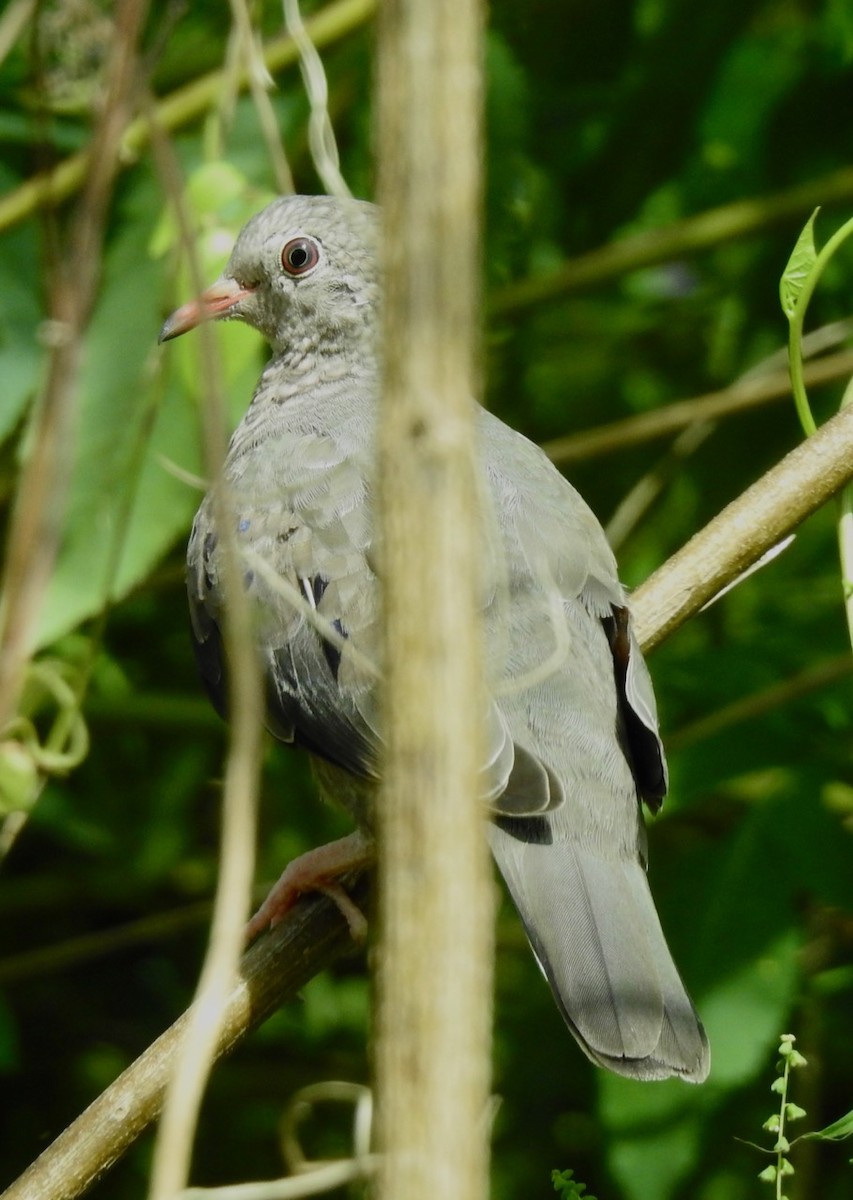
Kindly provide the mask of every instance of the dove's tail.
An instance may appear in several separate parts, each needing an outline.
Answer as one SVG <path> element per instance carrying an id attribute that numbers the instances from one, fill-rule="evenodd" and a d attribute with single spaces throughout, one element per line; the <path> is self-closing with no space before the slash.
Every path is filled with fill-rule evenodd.
<path id="1" fill-rule="evenodd" d="M 670 955 L 643 868 L 639 862 L 605 860 L 566 840 L 544 844 L 518 837 L 498 824 L 491 825 L 492 848 L 535 953 L 568 1026 L 591 1061 L 627 1077 L 650 1081 L 674 1076 L 700 1083 L 708 1074 L 710 1058 L 706 1035 Z"/>

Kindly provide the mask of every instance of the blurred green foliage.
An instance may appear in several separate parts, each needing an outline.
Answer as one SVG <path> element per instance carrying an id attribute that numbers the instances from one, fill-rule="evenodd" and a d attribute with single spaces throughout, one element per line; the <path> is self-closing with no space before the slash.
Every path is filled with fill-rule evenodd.
<path id="1" fill-rule="evenodd" d="M 853 103 L 853 19 L 844 0 L 601 1 L 493 0 L 488 38 L 486 285 L 510 299 L 487 331 L 488 404 L 519 429 L 541 441 L 724 386 L 785 344 L 777 283 L 807 212 L 778 222 L 772 197 L 845 166 L 852 150 L 847 116 Z M 200 353 L 190 338 L 163 355 L 155 345 L 161 319 L 191 291 L 162 180 L 148 154 L 122 172 L 110 217 L 98 302 L 87 336 L 61 553 L 41 618 L 41 646 L 74 669 L 94 658 L 85 709 L 93 746 L 80 769 L 48 784 L 0 876 L 0 1181 L 11 1180 L 189 1001 L 203 949 L 204 919 L 193 906 L 215 886 L 222 729 L 199 694 L 187 638 L 182 581 L 183 545 L 198 498 Z M 706 1086 L 636 1085 L 592 1069 L 564 1029 L 507 905 L 501 912 L 495 1024 L 495 1200 L 551 1195 L 551 1169 L 574 1170 L 596 1195 L 614 1200 L 738 1200 L 762 1193 L 756 1176 L 766 1161 L 737 1139 L 760 1140 L 779 1032 L 791 1028 L 809 1062 L 795 1096 L 816 1128 L 849 1110 L 853 1079 L 853 868 L 853 724 L 849 676 L 693 738 L 694 722 L 847 652 L 831 509 L 811 518 L 788 550 L 676 635 L 652 660 L 665 730 L 673 734 L 672 795 L 650 832 L 651 881 L 675 955 L 707 1024 L 715 1058 Z M 210 1184 L 280 1173 L 277 1122 L 292 1092 L 317 1079 L 368 1079 L 369 992 L 357 957 L 312 984 L 215 1071 L 202 1115 L 193 1179 Z M 9 194 L 41 167 L 88 143 L 102 55 L 104 8 L 84 2 L 43 4 L 38 20 L 71 14 L 39 61 L 25 36 L 0 63 L 0 189 Z M 728 418 L 677 469 L 619 551 L 624 579 L 634 585 L 799 441 L 794 406 L 781 402 Z M 43 368 L 47 273 L 52 235 L 64 236 L 64 208 L 48 219 L 39 211 L 0 232 L 0 499 L 9 510 Z M 252 103 L 185 128 L 174 141 L 211 278 L 247 214 L 261 207 L 275 186 Z M 744 239 L 721 233 L 714 247 L 532 306 L 511 306 L 512 284 L 554 269 L 572 256 L 748 196 L 767 206 L 766 227 Z M 314 803 L 304 761 L 272 745 L 266 758 L 259 879 L 271 880 L 294 854 L 343 831 L 339 818 Z M 162 96 L 225 60 L 228 8 L 190 0 L 179 10 L 155 5 L 146 37 L 151 88 Z M 345 176 L 359 195 L 371 195 L 371 31 L 368 26 L 323 51 Z M 603 521 L 666 452 L 658 441 L 573 465 L 571 476 Z M 792 1199 L 849 1197 L 853 1177 L 843 1147 L 811 1143 L 791 1156 L 798 1172 L 785 1186 Z M 282 72 L 271 98 L 300 191 L 320 190 L 306 151 L 306 103 L 297 70 Z M 254 334 L 219 328 L 224 387 L 233 419 L 244 409 L 264 354 Z M 850 317 L 853 250 L 846 246 L 824 277 L 809 314 L 812 326 Z M 143 1196 L 150 1142 L 146 1139 L 91 1193 L 103 1200 Z M 812 397 L 819 420 L 838 407 L 841 384 Z M 137 935 L 108 946 L 106 933 L 154 917 Z M 280 8 L 258 5 L 265 34 L 279 32 Z M 843 216 L 828 210 L 817 221 L 821 241 Z M 334 1132 L 318 1130 L 316 1154 L 328 1153 Z"/>

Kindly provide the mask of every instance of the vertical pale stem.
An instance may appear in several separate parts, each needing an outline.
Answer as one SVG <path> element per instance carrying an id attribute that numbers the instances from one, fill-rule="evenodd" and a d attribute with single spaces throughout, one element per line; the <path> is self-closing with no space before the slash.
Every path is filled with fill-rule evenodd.
<path id="1" fill-rule="evenodd" d="M 478 387 L 481 52 L 481 13 L 477 0 L 386 0 L 381 9 L 379 60 L 380 199 L 384 209 L 384 391 L 379 453 L 380 549 L 387 627 L 385 648 L 387 757 L 377 816 L 380 851 L 380 927 L 376 1066 L 381 1165 L 378 1192 L 382 1200 L 481 1200 L 487 1195 L 488 1158 L 486 1109 L 489 1083 L 492 964 L 492 895 L 477 771 L 481 761 L 482 647 L 476 620 L 479 556 L 472 398 Z"/>

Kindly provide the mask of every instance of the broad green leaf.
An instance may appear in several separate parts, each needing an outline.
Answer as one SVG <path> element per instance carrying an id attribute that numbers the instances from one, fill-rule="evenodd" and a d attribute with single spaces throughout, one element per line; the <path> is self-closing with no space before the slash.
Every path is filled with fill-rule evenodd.
<path id="1" fill-rule="evenodd" d="M 627 1200 L 666 1200 L 676 1192 L 689 1172 L 697 1152 L 708 1102 L 708 1090 L 686 1087 L 681 1081 L 669 1080 L 651 1085 L 602 1072 L 597 1077 L 599 1093 L 599 1119 L 607 1134 L 607 1164 Z"/>
<path id="2" fill-rule="evenodd" d="M 796 993 L 799 938 L 793 933 L 788 933 L 773 946 L 750 962 L 735 975 L 701 998 L 699 1006 L 712 1049 L 712 1082 L 724 1088 L 737 1087 L 756 1077 L 765 1065 L 768 1053 L 778 1039 L 778 1030 L 786 1024 Z"/>
<path id="3" fill-rule="evenodd" d="M 45 645 L 101 611 L 108 596 L 115 601 L 140 583 L 167 551 L 186 534 L 200 497 L 198 490 L 168 469 L 171 463 L 182 473 L 201 477 L 199 406 L 202 402 L 199 345 L 193 339 L 158 349 L 157 337 L 164 310 L 165 264 L 150 257 L 151 223 L 159 208 L 145 179 L 129 197 L 130 215 L 110 245 L 100 295 L 87 335 L 79 389 L 75 455 L 60 553 L 39 622 L 38 644 Z M 223 343 L 221 356 L 223 387 L 230 419 L 235 420 L 247 406 L 258 372 L 259 337 L 243 327 L 217 327 L 217 340 Z"/>
<path id="4" fill-rule="evenodd" d="M 39 258 L 33 228 L 29 226 L 6 235 L 0 243 L 0 381 L 0 443 L 15 429 L 37 388 L 44 351 L 38 340 L 38 331 L 42 316 L 38 273 L 33 268 Z"/>
<path id="5" fill-rule="evenodd" d="M 113 241 L 105 266 L 102 290 L 87 334 L 77 396 L 76 435 L 71 451 L 74 457 L 62 542 L 55 572 L 41 616 L 38 642 L 47 643 L 101 609 L 117 524 L 125 512 L 137 473 L 136 466 L 152 402 L 152 366 L 156 343 L 162 289 L 161 266 L 152 262 L 146 251 L 148 229 L 139 219 L 127 222 Z"/>
<path id="6" fill-rule="evenodd" d="M 814 266 L 817 256 L 814 239 L 814 224 L 820 208 L 816 208 L 803 228 L 798 238 L 780 281 L 780 298 L 783 311 L 789 321 L 793 318 L 805 282 Z"/>

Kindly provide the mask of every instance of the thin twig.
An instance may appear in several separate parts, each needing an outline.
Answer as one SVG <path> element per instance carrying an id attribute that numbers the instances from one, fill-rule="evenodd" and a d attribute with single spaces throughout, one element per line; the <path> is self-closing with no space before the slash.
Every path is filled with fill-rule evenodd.
<path id="1" fill-rule="evenodd" d="M 19 37 L 31 20 L 38 0 L 14 0 L 8 6 L 0 19 L 0 63 L 4 60 L 17 41 Z"/>
<path id="2" fill-rule="evenodd" d="M 236 43 L 238 61 L 243 64 L 252 98 L 277 189 L 280 193 L 293 193 L 294 183 L 278 127 L 278 119 L 272 104 L 268 91 L 274 84 L 264 61 L 262 44 L 259 36 L 253 27 L 246 0 L 230 0 L 233 22 L 232 36 Z"/>
<path id="3" fill-rule="evenodd" d="M 223 650 L 227 664 L 227 702 L 231 717 L 223 786 L 220 866 L 209 943 L 193 1006 L 166 1091 L 162 1121 L 154 1151 L 150 1192 L 151 1200 L 170 1200 L 186 1185 L 196 1124 L 206 1081 L 215 1058 L 239 964 L 244 927 L 248 917 L 255 852 L 256 819 L 260 774 L 263 705 L 260 666 L 255 652 L 252 616 L 243 584 L 229 493 L 221 470 L 227 447 L 226 409 L 221 386 L 222 377 L 212 328 L 204 323 L 199 330 L 201 379 L 205 399 L 202 409 L 202 442 L 206 476 L 213 481 L 210 495 L 219 538 L 223 586 Z M 163 135 L 155 126 L 153 143 L 165 188 L 171 202 L 196 293 L 203 287 L 177 161 Z"/>
<path id="4" fill-rule="evenodd" d="M 332 1191 L 348 1184 L 369 1178 L 375 1171 L 378 1164 L 378 1157 L 374 1155 L 327 1164 L 295 1177 L 213 1188 L 190 1188 L 181 1193 L 177 1200 L 295 1200 Z"/>
<path id="5" fill-rule="evenodd" d="M 800 221 L 818 206 L 830 207 L 849 202 L 853 197 L 853 168 L 848 167 L 775 194 L 739 200 L 675 222 L 667 226 L 626 237 L 572 259 L 551 274 L 521 281 L 506 288 L 493 298 L 491 310 L 494 315 L 506 316 L 547 301 L 600 285 L 632 271 L 694 255 L 723 243 L 764 232 L 778 225 Z"/>
<path id="6" fill-rule="evenodd" d="M 115 9 L 115 31 L 101 111 L 92 142 L 92 162 L 81 201 L 72 225 L 67 254 L 59 264 L 52 288 L 49 329 L 52 342 L 43 389 L 35 412 L 31 452 L 23 467 L 9 530 L 0 609 L 0 730 L 6 725 L 16 709 L 34 639 L 34 633 L 58 549 L 70 472 L 70 457 L 83 338 L 94 305 L 101 264 L 102 240 L 114 183 L 119 168 L 121 135 L 129 120 L 137 79 L 137 44 L 147 11 L 147 0 L 122 0 Z M 0 849 L 5 855 L 26 820 L 19 811 L 8 818 L 0 836 Z"/>
<path id="7" fill-rule="evenodd" d="M 849 485 L 838 495 L 838 537 L 842 592 L 850 642 L 853 647 L 853 486 Z M 842 408 L 853 408 L 853 381 L 848 384 L 842 403 Z"/>
<path id="8" fill-rule="evenodd" d="M 2 1200 L 74 1200 L 96 1182 L 129 1148 L 159 1114 L 165 1090 L 179 1047 L 183 1043 L 192 1010 L 188 1010 L 100 1095 L 3 1194 Z M 322 968 L 353 948 L 348 927 L 335 903 L 321 896 L 311 896 L 301 901 L 284 922 L 254 944 L 242 960 L 240 976 L 228 998 L 216 1053 L 222 1056 L 310 980 Z M 357 903 L 364 905 L 364 893 L 357 885 L 349 888 Z"/>
<path id="9" fill-rule="evenodd" d="M 51 974 L 74 968 L 135 946 L 157 942 L 191 928 L 200 926 L 210 918 L 212 905 L 209 901 L 202 901 L 94 933 L 83 935 L 0 959 L 0 984 L 6 986 L 24 979 Z"/>
<path id="10" fill-rule="evenodd" d="M 283 0 L 284 19 L 289 33 L 298 49 L 301 73 L 310 105 L 309 128 L 309 145 L 315 168 L 328 194 L 346 198 L 352 193 L 341 173 L 337 146 L 329 111 L 328 83 L 323 65 L 308 28 L 303 21 L 298 0 Z"/>
<path id="11" fill-rule="evenodd" d="M 586 460 L 676 433 L 698 421 L 717 420 L 791 395 L 790 377 L 786 369 L 756 377 L 751 374 L 728 388 L 677 402 L 655 410 L 543 443 L 542 448 L 557 465 L 563 466 L 571 462 Z M 853 374 L 853 351 L 846 349 L 809 364 L 804 371 L 807 385 L 814 387 L 844 379 Z"/>
<path id="12" fill-rule="evenodd" d="M 711 737 L 735 725 L 739 725 L 782 707 L 803 696 L 825 688 L 845 678 L 853 672 L 853 655 L 847 653 L 809 667 L 789 678 L 760 691 L 741 698 L 667 735 L 667 748 L 672 753 Z"/>
<path id="13" fill-rule="evenodd" d="M 686 427 L 673 442 L 667 452 L 629 491 L 620 502 L 605 527 L 605 532 L 614 552 L 618 552 L 688 457 L 695 453 L 715 430 L 716 423 L 708 421 L 698 421 Z"/>

